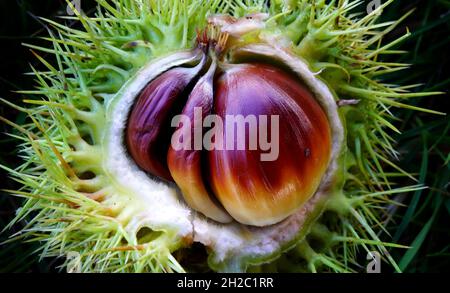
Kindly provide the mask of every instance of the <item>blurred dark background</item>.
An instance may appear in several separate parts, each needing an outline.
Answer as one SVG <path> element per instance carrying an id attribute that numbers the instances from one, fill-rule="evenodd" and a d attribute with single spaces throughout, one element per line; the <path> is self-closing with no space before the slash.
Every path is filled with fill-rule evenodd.
<path id="1" fill-rule="evenodd" d="M 409 250 L 393 250 L 392 254 L 406 272 L 437 272 L 450 271 L 450 139 L 450 116 L 438 116 L 406 110 L 396 110 L 400 119 L 396 125 L 404 132 L 396 138 L 401 155 L 400 167 L 416 175 L 430 189 L 405 195 L 399 199 L 409 206 L 399 209 L 394 222 L 389 224 L 388 228 L 395 242 L 414 247 Z M 388 57 L 392 61 L 414 64 L 410 69 L 386 78 L 389 82 L 402 85 L 409 84 L 422 84 L 417 91 L 441 91 L 446 93 L 436 97 L 414 100 L 412 104 L 449 113 L 449 97 L 448 92 L 450 81 L 449 71 L 450 39 L 450 0 L 422 0 L 402 1 L 398 0 L 383 12 L 383 20 L 396 20 L 412 8 L 417 7 L 416 12 L 388 37 L 392 39 L 404 34 L 407 26 L 413 35 L 397 48 L 407 50 L 408 54 Z M 21 105 L 22 96 L 13 92 L 20 89 L 32 89 L 33 80 L 23 74 L 29 71 L 29 64 L 41 67 L 30 52 L 22 43 L 40 44 L 39 36 L 46 36 L 46 31 L 38 17 L 45 17 L 55 19 L 66 13 L 66 3 L 62 0 L 0 0 L 0 97 Z M 13 243 L 0 246 L 0 272 L 54 272 L 58 260 L 50 259 L 39 260 L 33 253 L 38 244 L 26 243 Z M 21 163 L 16 155 L 16 141 L 4 133 L 14 131 L 0 121 L 0 164 L 13 167 Z M 20 204 L 20 200 L 10 197 L 0 190 L 0 230 L 10 221 Z M 20 124 L 25 119 L 24 115 L 0 103 L 0 116 Z M 7 189 L 18 188 L 17 184 L 8 179 L 7 173 L 0 169 L 0 188 Z M 81 7 L 88 15 L 94 7 L 93 0 L 81 0 Z M 0 243 L 20 228 L 16 226 L 0 234 Z M 400 183 L 413 184 L 406 181 Z"/>

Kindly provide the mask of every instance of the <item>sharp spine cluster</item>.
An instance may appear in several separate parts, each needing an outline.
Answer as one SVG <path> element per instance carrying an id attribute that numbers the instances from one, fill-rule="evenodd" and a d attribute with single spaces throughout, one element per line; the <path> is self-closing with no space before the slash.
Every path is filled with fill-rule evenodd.
<path id="1" fill-rule="evenodd" d="M 397 175 L 412 177 L 392 162 L 390 158 L 397 157 L 389 131 L 399 132 L 392 123 L 391 106 L 437 113 L 407 105 L 407 98 L 433 95 L 438 93 L 409 93 L 405 89 L 384 84 L 374 79 L 384 74 L 403 69 L 408 65 L 380 61 L 379 55 L 397 53 L 391 48 L 404 38 L 383 46 L 378 45 L 383 39 L 403 18 L 392 23 L 375 24 L 381 11 L 394 0 L 389 0 L 369 15 L 359 19 L 349 14 L 361 1 L 272 1 L 269 8 L 263 0 L 242 1 L 227 0 L 223 1 L 163 0 L 154 1 L 124 0 L 113 6 L 106 0 L 97 0 L 99 8 L 94 18 L 78 14 L 70 19 L 79 20 L 84 29 L 75 29 L 48 19 L 50 47 L 29 46 L 32 50 L 55 56 L 52 63 L 35 53 L 46 69 L 32 72 L 38 88 L 21 93 L 40 98 L 25 100 L 30 106 L 23 108 L 7 100 L 3 102 L 27 114 L 30 120 L 22 125 L 0 118 L 17 130 L 14 135 L 21 141 L 20 152 L 25 162 L 15 170 L 2 165 L 24 188 L 10 193 L 27 199 L 10 226 L 31 217 L 18 237 L 43 242 L 41 252 L 43 257 L 60 256 L 70 251 L 79 251 L 82 257 L 82 271 L 185 271 L 172 254 L 182 246 L 175 232 L 167 230 L 147 242 L 140 243 L 138 237 L 125 229 L 130 218 L 129 209 L 117 200 L 119 194 L 102 168 L 103 156 L 102 140 L 109 118 L 106 109 L 115 95 L 144 64 L 168 52 L 189 48 L 195 38 L 195 27 L 206 23 L 207 13 L 213 11 L 238 17 L 257 11 L 270 14 L 264 33 L 274 32 L 273 40 L 283 44 L 292 43 L 294 52 L 306 61 L 341 99 L 359 99 L 360 104 L 342 107 L 341 114 L 346 120 L 348 154 L 344 163 L 346 169 L 341 178 L 342 192 L 327 204 L 327 212 L 313 225 L 312 236 L 318 235 L 323 242 L 320 247 L 312 247 L 304 234 L 302 240 L 287 253 L 266 265 L 250 267 L 253 271 L 264 270 L 314 271 L 322 270 L 340 272 L 357 270 L 357 247 L 381 251 L 390 263 L 399 270 L 387 251 L 386 247 L 398 245 L 381 241 L 374 227 L 383 227 L 383 220 L 377 209 L 391 202 L 390 195 L 417 190 L 422 186 L 392 188 L 386 165 Z M 322 227 L 326 223 L 333 226 L 332 232 Z M 299 259 L 307 260 L 305 266 Z"/>

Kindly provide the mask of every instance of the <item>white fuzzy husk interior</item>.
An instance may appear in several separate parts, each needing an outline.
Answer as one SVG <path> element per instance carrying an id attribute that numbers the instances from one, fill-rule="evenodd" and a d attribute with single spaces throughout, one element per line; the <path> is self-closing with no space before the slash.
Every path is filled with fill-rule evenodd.
<path id="1" fill-rule="evenodd" d="M 277 224 L 262 228 L 245 226 L 236 222 L 225 224 L 216 223 L 193 211 L 184 203 L 176 188 L 153 180 L 135 164 L 128 154 L 123 142 L 125 129 L 129 112 L 134 100 L 148 82 L 171 67 L 192 61 L 196 58 L 191 52 L 180 52 L 152 62 L 138 72 L 134 79 L 130 80 L 116 96 L 108 107 L 107 114 L 110 128 L 105 139 L 105 152 L 109 154 L 104 163 L 104 167 L 116 186 L 117 199 L 126 200 L 126 213 L 127 231 L 133 235 L 142 227 L 148 227 L 155 230 L 163 230 L 175 232 L 180 238 L 187 238 L 204 244 L 214 251 L 214 262 L 232 262 L 244 257 L 249 256 L 257 258 L 273 254 L 279 250 L 282 245 L 290 242 L 297 236 L 309 214 L 313 212 L 319 202 L 329 197 L 330 187 L 334 180 L 334 175 L 338 167 L 337 161 L 343 144 L 344 134 L 342 123 L 339 117 L 335 100 L 328 87 L 311 72 L 305 62 L 294 56 L 284 49 L 264 44 L 246 46 L 241 49 L 251 52 L 276 58 L 292 68 L 312 91 L 318 101 L 326 111 L 332 129 L 332 152 L 329 167 L 315 195 L 303 206 L 296 212 L 285 220 Z"/>

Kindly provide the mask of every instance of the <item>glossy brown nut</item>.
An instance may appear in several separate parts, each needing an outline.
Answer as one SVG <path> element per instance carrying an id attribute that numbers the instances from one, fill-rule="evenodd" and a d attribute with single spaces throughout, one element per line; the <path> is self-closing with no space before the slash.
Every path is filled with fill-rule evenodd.
<path id="1" fill-rule="evenodd" d="M 139 167 L 153 175 L 169 181 L 173 181 L 172 177 L 168 169 L 166 160 L 172 132 L 171 123 L 172 117 L 180 112 L 186 100 L 188 93 L 185 93 L 187 87 L 200 71 L 201 65 L 191 68 L 185 68 L 181 67 L 172 69 L 162 74 L 147 85 L 141 93 L 132 109 L 127 125 L 126 134 L 126 142 L 130 154 Z"/>
<path id="2" fill-rule="evenodd" d="M 231 216 L 240 223 L 258 226 L 274 224 L 286 218 L 306 202 L 316 191 L 326 170 L 330 159 L 331 145 L 330 129 L 326 115 L 312 95 L 299 79 L 275 67 L 262 64 L 242 64 L 228 66 L 215 84 L 215 112 L 227 123 L 227 115 L 257 115 L 268 115 L 269 122 L 271 115 L 279 115 L 279 156 L 273 161 L 261 161 L 261 154 L 268 153 L 259 147 L 255 150 L 249 150 L 249 133 L 242 137 L 235 137 L 235 142 L 240 139 L 246 140 L 246 150 L 214 150 L 208 153 L 211 182 L 214 193 Z M 268 122 L 269 140 L 277 134 L 272 133 Z"/>
<path id="3" fill-rule="evenodd" d="M 202 128 L 193 128 L 197 124 L 201 126 L 204 121 L 194 121 L 195 118 L 194 111 L 201 110 L 201 118 L 210 114 L 213 106 L 213 80 L 216 67 L 215 61 L 208 71 L 199 81 L 193 89 L 184 108 L 182 113 L 185 119 L 189 119 L 188 126 L 184 125 L 179 126 L 175 132 L 172 138 L 175 139 L 181 138 L 183 141 L 172 142 L 168 154 L 167 160 L 170 172 L 174 180 L 181 191 L 184 198 L 190 207 L 200 212 L 206 216 L 216 221 L 224 223 L 231 222 L 232 218 L 224 210 L 217 201 L 214 196 L 210 194 L 205 183 L 205 179 L 202 172 L 203 161 L 207 159 L 206 154 L 203 150 L 203 145 L 194 145 L 194 137 L 199 135 L 202 140 Z M 178 147 L 173 147 L 178 144 Z"/>

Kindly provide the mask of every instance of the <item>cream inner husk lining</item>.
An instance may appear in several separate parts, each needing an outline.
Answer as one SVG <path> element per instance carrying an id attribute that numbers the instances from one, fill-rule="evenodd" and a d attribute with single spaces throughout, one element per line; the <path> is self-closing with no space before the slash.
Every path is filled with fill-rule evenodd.
<path id="1" fill-rule="evenodd" d="M 135 99 L 147 83 L 169 68 L 191 62 L 199 58 L 193 51 L 178 52 L 152 62 L 140 70 L 122 89 L 113 99 L 107 108 L 107 117 L 110 127 L 105 138 L 104 148 L 107 155 L 104 164 L 104 169 L 115 185 L 116 198 L 121 201 L 126 200 L 122 218 L 126 223 L 126 230 L 133 236 L 144 226 L 154 230 L 176 231 L 177 237 L 199 242 L 211 248 L 214 252 L 214 262 L 232 262 L 247 256 L 258 258 L 273 254 L 279 250 L 281 246 L 293 240 L 302 228 L 306 218 L 314 211 L 317 203 L 329 197 L 329 187 L 333 183 L 344 138 L 344 132 L 334 97 L 326 85 L 311 72 L 305 62 L 282 48 L 266 44 L 248 45 L 241 50 L 277 59 L 290 67 L 311 90 L 327 114 L 332 134 L 332 152 L 329 166 L 315 195 L 295 213 L 280 223 L 266 227 L 250 227 L 234 222 L 227 224 L 216 223 L 193 211 L 186 205 L 175 187 L 153 180 L 135 164 L 128 154 L 123 142 L 125 129 L 129 111 Z"/>

